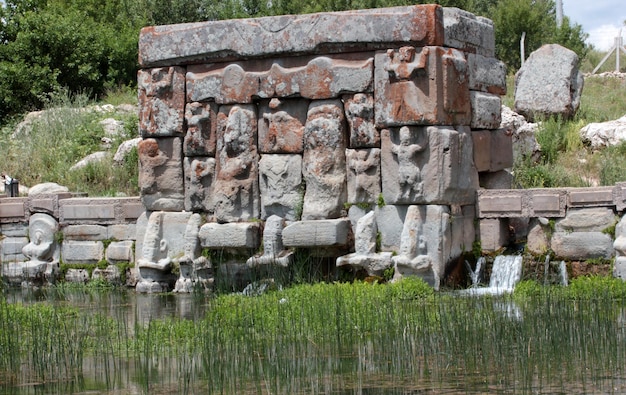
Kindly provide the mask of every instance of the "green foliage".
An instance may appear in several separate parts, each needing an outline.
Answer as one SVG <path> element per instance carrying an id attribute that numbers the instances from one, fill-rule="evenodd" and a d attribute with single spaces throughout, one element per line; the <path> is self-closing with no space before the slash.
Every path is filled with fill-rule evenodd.
<path id="1" fill-rule="evenodd" d="M 420 278 L 411 276 L 404 276 L 401 280 L 387 285 L 389 288 L 392 296 L 401 300 L 410 299 L 425 299 L 434 295 L 434 289 Z"/>

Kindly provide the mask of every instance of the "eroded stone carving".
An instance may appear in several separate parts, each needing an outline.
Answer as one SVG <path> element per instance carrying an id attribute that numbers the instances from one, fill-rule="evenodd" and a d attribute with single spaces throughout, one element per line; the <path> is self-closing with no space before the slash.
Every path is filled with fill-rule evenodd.
<path id="1" fill-rule="evenodd" d="M 185 102 L 185 70 L 181 67 L 164 67 L 138 71 L 139 126 L 142 137 L 166 136 L 174 136 L 183 134 L 183 122 Z"/>
<path id="2" fill-rule="evenodd" d="M 215 177 L 215 158 L 197 157 L 190 158 L 186 157 L 184 161 L 185 191 L 185 210 L 196 212 L 200 211 L 207 212 L 213 212 L 211 197 L 212 188 Z"/>
<path id="3" fill-rule="evenodd" d="M 185 119 L 187 126 L 187 131 L 184 140 L 184 155 L 188 157 L 193 156 L 214 156 L 216 144 L 217 112 L 217 105 L 214 103 L 205 103 L 193 102 L 187 104 L 185 110 Z"/>
<path id="4" fill-rule="evenodd" d="M 282 231 L 285 226 L 285 220 L 277 215 L 272 215 L 266 220 L 263 235 L 263 255 L 251 257 L 247 261 L 247 265 L 251 267 L 262 265 L 275 265 L 287 268 L 292 261 L 294 253 L 291 251 L 284 248 L 282 240 Z"/>
<path id="5" fill-rule="evenodd" d="M 375 148 L 361 150 L 346 149 L 346 158 L 348 171 L 347 174 L 347 189 L 348 203 L 352 204 L 357 203 L 376 203 L 381 192 L 380 181 L 380 149 Z"/>
<path id="6" fill-rule="evenodd" d="M 190 217 L 185 230 L 184 255 L 180 258 L 174 260 L 179 264 L 180 273 L 174 288 L 174 292 L 183 293 L 189 293 L 196 289 L 206 290 L 212 283 L 212 266 L 209 259 L 201 255 L 201 247 L 198 235 L 202 220 L 200 214 L 193 214 Z"/>
<path id="7" fill-rule="evenodd" d="M 147 210 L 156 211 L 160 210 L 173 211 L 182 211 L 184 207 L 184 192 L 181 138 L 161 138 L 157 139 L 149 138 L 140 142 L 138 146 L 138 153 L 140 162 L 139 177 L 139 183 L 142 201 Z"/>
<path id="8" fill-rule="evenodd" d="M 361 148 L 380 147 L 380 134 L 374 123 L 374 100 L 372 95 L 363 93 L 358 93 L 351 96 L 344 96 L 345 115 L 349 125 L 350 133 L 349 144 L 350 148 Z"/>
<path id="9" fill-rule="evenodd" d="M 277 98 L 273 98 L 268 102 L 261 102 L 259 112 L 262 117 L 259 121 L 258 129 L 259 137 L 259 151 L 262 153 L 302 153 L 303 149 L 303 143 L 304 125 L 306 121 L 308 106 L 308 101 L 304 100 L 281 100 Z"/>
<path id="10" fill-rule="evenodd" d="M 302 157 L 299 155 L 273 155 L 267 154 L 262 156 L 259 164 L 260 180 L 261 202 L 261 218 L 265 219 L 273 215 L 277 215 L 288 220 L 295 220 L 302 208 L 303 191 L 302 188 Z"/>

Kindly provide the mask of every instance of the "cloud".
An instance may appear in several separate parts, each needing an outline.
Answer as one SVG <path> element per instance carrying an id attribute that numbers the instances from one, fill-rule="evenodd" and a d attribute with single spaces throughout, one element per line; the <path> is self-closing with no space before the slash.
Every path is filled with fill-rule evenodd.
<path id="1" fill-rule="evenodd" d="M 606 24 L 596 28 L 592 29 L 588 32 L 590 37 L 587 40 L 587 42 L 593 45 L 597 49 L 601 51 L 607 51 L 613 47 L 615 38 L 619 35 L 620 31 L 620 27 L 613 24 Z"/>

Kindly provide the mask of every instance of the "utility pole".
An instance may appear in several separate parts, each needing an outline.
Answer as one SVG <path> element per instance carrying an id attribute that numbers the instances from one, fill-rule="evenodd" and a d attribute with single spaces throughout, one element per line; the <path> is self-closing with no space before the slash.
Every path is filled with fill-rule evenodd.
<path id="1" fill-rule="evenodd" d="M 557 0 L 556 3 L 556 22 L 557 28 L 561 29 L 563 18 L 563 7 L 562 0 Z"/>

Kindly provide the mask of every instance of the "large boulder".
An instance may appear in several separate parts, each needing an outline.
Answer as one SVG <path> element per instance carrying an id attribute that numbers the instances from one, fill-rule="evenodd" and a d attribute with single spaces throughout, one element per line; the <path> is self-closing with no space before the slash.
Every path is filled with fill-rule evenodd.
<path id="1" fill-rule="evenodd" d="M 617 145 L 626 140 L 626 115 L 618 119 L 600 123 L 591 123 L 587 125 L 580 130 L 581 139 L 593 149 L 598 149 L 610 146 Z"/>
<path id="2" fill-rule="evenodd" d="M 529 120 L 533 121 L 538 117 L 560 116 L 565 119 L 572 118 L 578 109 L 584 81 L 582 73 L 579 69 L 579 59 L 575 52 L 556 44 L 546 44 L 531 54 L 520 70 L 516 73 L 514 111 L 525 116 Z"/>

